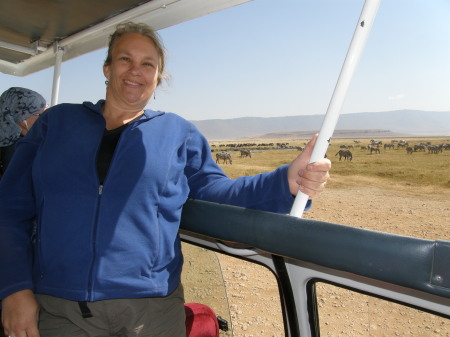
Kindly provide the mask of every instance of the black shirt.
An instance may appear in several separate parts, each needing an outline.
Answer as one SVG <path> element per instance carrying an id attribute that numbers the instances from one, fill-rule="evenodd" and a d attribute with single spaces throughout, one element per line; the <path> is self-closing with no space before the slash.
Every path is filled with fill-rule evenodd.
<path id="1" fill-rule="evenodd" d="M 100 184 L 103 184 L 105 178 L 114 154 L 114 152 L 120 138 L 122 132 L 128 125 L 128 123 L 117 128 L 110 130 L 105 129 L 104 131 L 102 140 L 99 149 L 97 157 L 97 168 Z"/>

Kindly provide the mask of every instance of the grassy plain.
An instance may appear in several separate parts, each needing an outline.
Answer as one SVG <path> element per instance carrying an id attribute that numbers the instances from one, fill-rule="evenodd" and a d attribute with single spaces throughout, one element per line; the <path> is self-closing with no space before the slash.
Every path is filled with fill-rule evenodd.
<path id="1" fill-rule="evenodd" d="M 361 149 L 361 146 L 366 146 L 370 143 L 370 139 L 336 139 L 331 142 L 326 155 L 332 162 L 331 178 L 327 188 L 351 186 L 357 184 L 374 184 L 388 188 L 394 188 L 399 185 L 404 186 L 429 188 L 431 193 L 435 188 L 450 190 L 450 150 L 444 150 L 440 153 L 435 154 L 424 151 L 407 154 L 405 148 L 385 149 L 381 145 L 379 154 L 374 153 L 370 154 L 368 150 Z M 290 149 L 263 149 L 258 146 L 248 146 L 244 147 L 251 150 L 252 157 L 240 157 L 240 151 L 230 147 L 218 146 L 222 144 L 238 144 L 244 142 L 236 141 L 210 142 L 215 145 L 214 151 L 228 150 L 233 159 L 232 165 L 220 163 L 225 172 L 232 178 L 244 175 L 251 175 L 272 170 L 280 165 L 287 164 L 301 152 L 296 147 L 304 146 L 307 140 L 303 139 L 295 139 L 281 140 L 273 140 L 255 141 L 256 144 L 285 142 Z M 438 138 L 407 138 L 410 147 L 421 143 L 429 142 L 433 145 L 450 143 L 450 137 L 442 137 Z M 351 145 L 355 148 L 350 149 L 353 157 L 352 161 L 339 160 L 336 154 L 340 149 L 341 145 Z M 391 143 L 392 139 L 377 139 L 387 144 Z M 211 154 L 215 157 L 215 151 Z M 357 145 L 355 140 L 360 141 Z"/>
<path id="2" fill-rule="evenodd" d="M 405 149 L 380 149 L 380 154 L 371 154 L 366 150 L 361 150 L 361 146 L 367 146 L 371 139 L 333 139 L 326 154 L 332 162 L 331 177 L 323 196 L 314 201 L 314 206 L 305 214 L 306 218 L 372 230 L 432 240 L 450 240 L 448 221 L 450 193 L 450 149 L 436 154 L 421 151 L 408 155 Z M 370 337 L 393 336 L 425 336 L 450 337 L 449 320 L 401 305 L 319 282 L 317 289 L 321 336 L 365 336 Z M 242 324 L 233 321 L 233 332 L 239 336 L 261 336 L 260 330 L 266 332 L 263 336 L 283 336 L 282 320 L 273 318 L 279 311 L 278 300 L 271 301 L 274 307 L 256 301 L 254 294 L 262 298 L 276 298 L 277 285 L 267 285 L 262 282 L 270 279 L 270 273 L 225 256 L 219 258 L 228 292 L 233 293 L 229 298 L 232 317 L 239 317 Z M 269 171 L 283 164 L 287 164 L 301 152 L 296 147 L 305 145 L 306 139 L 264 140 L 254 143 L 286 143 L 293 149 L 263 149 L 257 146 L 245 147 L 253 151 L 251 158 L 241 158 L 239 151 L 228 149 L 233 159 L 233 164 L 219 164 L 231 178 Z M 406 138 L 410 146 L 426 142 L 434 144 L 450 144 L 450 137 L 440 138 Z M 342 145 L 352 145 L 353 161 L 343 161 L 336 155 Z M 224 150 L 223 144 L 236 144 L 240 141 L 211 142 L 215 152 Z M 267 321 L 260 320 L 262 307 L 274 315 Z M 376 139 L 389 144 L 392 139 Z M 360 147 L 356 146 L 354 140 L 360 141 Z M 252 281 L 242 285 L 247 278 Z"/>

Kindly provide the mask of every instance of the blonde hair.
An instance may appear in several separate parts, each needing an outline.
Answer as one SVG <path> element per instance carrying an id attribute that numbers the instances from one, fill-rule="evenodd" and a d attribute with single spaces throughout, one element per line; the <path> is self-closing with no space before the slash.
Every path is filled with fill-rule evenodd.
<path id="1" fill-rule="evenodd" d="M 143 23 L 125 22 L 127 23 L 122 23 L 116 26 L 116 29 L 114 33 L 110 35 L 108 48 L 107 57 L 104 62 L 104 66 L 109 66 L 112 61 L 112 51 L 114 47 L 117 40 L 124 35 L 130 33 L 137 33 L 147 37 L 152 41 L 155 46 L 159 56 L 158 73 L 158 80 L 157 84 L 159 85 L 163 79 L 164 79 L 168 76 L 165 72 L 165 64 L 166 52 L 163 44 L 158 34 L 149 26 Z"/>

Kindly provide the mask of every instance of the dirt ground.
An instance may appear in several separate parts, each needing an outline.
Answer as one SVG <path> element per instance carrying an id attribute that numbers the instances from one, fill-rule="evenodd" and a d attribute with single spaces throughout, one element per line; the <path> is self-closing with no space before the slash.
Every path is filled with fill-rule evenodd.
<path id="1" fill-rule="evenodd" d="M 313 209 L 304 213 L 303 217 L 335 223 L 433 240 L 437 239 L 450 240 L 449 222 L 450 208 L 450 188 L 416 188 L 406 185 L 378 182 L 356 177 L 342 187 L 339 177 L 329 180 L 329 187 L 322 196 L 314 201 Z M 450 321 L 397 304 L 391 303 L 325 284 L 317 285 L 321 336 L 439 336 L 450 337 Z M 260 267 L 225 256 L 217 254 L 225 281 L 234 337 L 262 337 L 284 336 L 283 328 L 278 301 L 278 292 L 271 273 Z M 221 308 L 220 312 L 224 313 L 227 309 Z M 232 335 L 222 333 L 221 337 Z"/>

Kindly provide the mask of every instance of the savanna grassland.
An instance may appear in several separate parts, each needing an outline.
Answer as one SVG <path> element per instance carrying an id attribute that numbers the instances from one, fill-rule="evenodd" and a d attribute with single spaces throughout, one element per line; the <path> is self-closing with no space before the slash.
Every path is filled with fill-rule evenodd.
<path id="1" fill-rule="evenodd" d="M 371 153 L 366 149 L 360 149 L 370 143 L 370 139 L 337 139 L 332 141 L 326 155 L 332 162 L 331 177 L 323 194 L 313 202 L 313 208 L 302 216 L 307 218 L 431 240 L 450 240 L 450 149 L 434 154 L 420 150 L 408 155 L 405 148 L 395 149 L 384 149 L 384 144 L 390 144 L 393 139 L 375 139 L 383 143 L 379 153 Z M 321 336 L 431 336 L 450 337 L 450 324 L 449 320 L 400 305 L 326 284 L 318 284 L 317 289 Z M 278 300 L 278 291 L 273 276 L 266 270 L 229 257 L 217 254 L 225 281 L 234 336 L 246 337 L 257 336 L 284 336 Z M 275 143 L 265 148 L 260 146 L 228 147 L 223 144 L 239 144 L 245 141 L 231 141 L 211 142 L 214 159 L 216 153 L 225 150 L 232 156 L 232 165 L 220 161 L 220 165 L 231 178 L 269 171 L 280 165 L 287 164 L 302 151 L 297 148 L 305 146 L 305 139 L 290 139 L 269 141 L 265 140 L 257 143 Z M 405 138 L 411 147 L 419 143 L 450 144 L 450 137 L 435 138 Z M 352 161 L 340 159 L 337 153 L 343 145 L 352 145 Z M 239 150 L 243 148 L 251 150 L 251 157 L 241 157 Z M 285 143 L 282 150 L 276 143 Z"/>
<path id="2" fill-rule="evenodd" d="M 397 148 L 397 139 L 376 139 L 382 142 L 379 154 L 374 152 L 370 153 L 367 149 L 360 149 L 371 144 L 369 139 L 339 139 L 331 141 L 326 155 L 333 163 L 331 184 L 329 188 L 346 186 L 350 183 L 345 177 L 353 179 L 365 179 L 373 180 L 382 185 L 401 184 L 408 186 L 443 188 L 450 191 L 450 150 L 444 150 L 436 154 L 426 151 L 418 151 L 408 155 L 405 148 Z M 287 164 L 300 152 L 297 148 L 305 146 L 307 140 L 286 140 L 280 141 L 279 139 L 270 141 L 264 140 L 264 144 L 273 143 L 273 147 L 245 146 L 237 148 L 227 147 L 226 144 L 235 144 L 246 143 L 237 141 L 213 142 L 213 157 L 216 152 L 225 151 L 229 152 L 233 160 L 233 165 L 221 165 L 226 173 L 233 178 L 243 175 L 249 175 L 269 171 L 280 165 Z M 450 137 L 442 137 L 438 138 L 411 138 L 405 139 L 411 147 L 423 143 L 429 143 L 433 145 L 442 144 L 450 144 Z M 340 160 L 337 154 L 343 145 L 354 147 L 348 149 L 352 154 L 352 161 Z M 240 157 L 240 148 L 250 149 L 252 157 Z M 394 149 L 384 149 L 384 144 L 394 144 Z M 287 148 L 277 148 L 277 143 L 284 143 Z M 360 142 L 358 145 L 355 140 Z"/>

